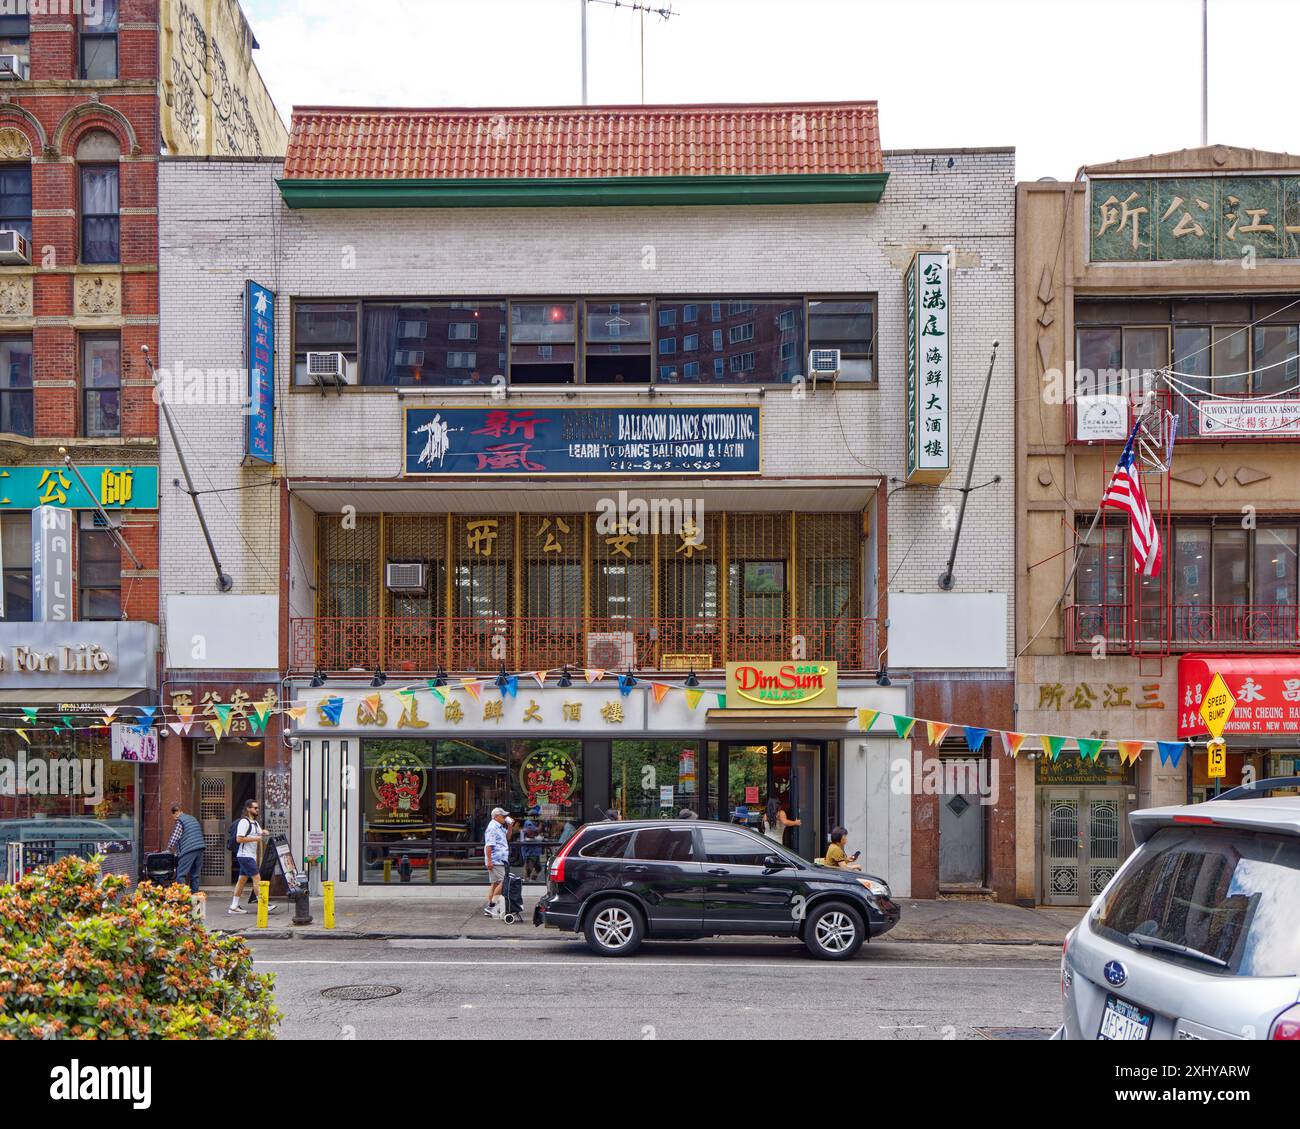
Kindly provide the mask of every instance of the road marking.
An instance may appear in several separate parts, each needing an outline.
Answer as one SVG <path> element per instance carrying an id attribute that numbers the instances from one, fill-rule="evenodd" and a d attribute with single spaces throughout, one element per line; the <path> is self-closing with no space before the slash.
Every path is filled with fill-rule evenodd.
<path id="1" fill-rule="evenodd" d="M 716 968 L 754 968 L 814 971 L 825 969 L 826 964 L 809 962 L 769 963 L 735 961 L 667 961 L 553 960 L 330 960 L 313 959 L 262 960 L 255 957 L 254 964 L 270 966 L 292 965 L 353 966 L 462 966 L 495 968 L 508 967 L 553 967 L 557 965 L 583 967 L 642 969 L 647 967 Z M 969 973 L 974 970 L 996 972 L 1036 972 L 1042 975 L 1059 976 L 1059 968 L 1054 964 L 1050 967 L 960 965 L 950 966 L 927 964 L 869 966 L 872 971 L 886 972 L 901 971 L 953 971 Z"/>

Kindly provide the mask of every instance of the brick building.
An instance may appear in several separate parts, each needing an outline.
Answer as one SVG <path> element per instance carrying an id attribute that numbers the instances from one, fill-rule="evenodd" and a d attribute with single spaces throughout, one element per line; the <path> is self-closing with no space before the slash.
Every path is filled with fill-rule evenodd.
<path id="1" fill-rule="evenodd" d="M 0 713 L 6 757 L 21 749 L 29 758 L 77 757 L 104 764 L 107 783 L 96 797 L 0 795 L 0 838 L 24 841 L 35 860 L 107 841 L 114 866 L 131 874 L 145 844 L 156 845 L 161 831 L 160 770 L 109 759 L 109 718 L 136 720 L 159 700 L 159 415 L 143 350 L 158 352 L 158 160 L 161 146 L 160 109 L 161 44 L 158 0 L 102 0 L 86 3 L 7 4 L 0 16 L 0 480 L 0 541 L 4 570 L 4 604 L 0 619 Z M 45 545 L 31 513 L 39 506 L 55 506 L 59 537 Z M 68 662 L 66 647 L 105 655 L 89 675 Z M 93 816 L 95 826 L 58 832 L 51 820 Z M 244 22 L 236 2 L 219 0 L 207 13 Z M 266 137 L 272 153 L 283 143 L 284 127 Z M 38 654 L 35 669 L 19 660 Z M 22 718 L 25 738 L 11 731 Z"/>
<path id="2" fill-rule="evenodd" d="M 942 880 L 1011 897 L 1013 784 L 1005 773 L 996 803 L 941 810 L 940 797 L 890 787 L 890 771 L 915 751 L 996 765 L 1002 751 L 897 738 L 858 710 L 1005 727 L 1011 722 L 1012 416 L 1002 408 L 1011 382 L 1013 152 L 1004 149 L 882 152 L 874 103 L 452 111 L 296 110 L 287 160 L 163 162 L 163 353 L 207 374 L 239 363 L 245 326 L 244 280 L 275 293 L 275 466 L 243 464 L 247 416 L 213 399 L 177 407 L 228 505 L 213 514 L 213 538 L 235 590 L 217 593 L 196 522 L 182 512 L 164 528 L 162 576 L 170 640 L 217 622 L 264 645 L 267 608 L 276 608 L 283 701 L 308 707 L 281 742 L 269 742 L 248 786 L 280 797 L 297 852 L 322 832 L 325 875 L 361 892 L 471 877 L 477 822 L 496 800 L 557 830 L 609 806 L 644 816 L 684 807 L 757 826 L 769 799 L 800 820 L 789 846 L 820 854 L 829 827 L 843 820 L 868 866 L 904 894 L 933 895 Z M 930 253 L 951 305 L 950 397 L 917 447 L 941 452 L 909 479 L 908 376 L 909 274 Z M 838 672 L 838 686 L 818 701 L 748 701 L 740 668 L 793 662 Z M 1002 340 L 975 484 L 1001 479 L 972 493 L 952 592 L 939 591 L 993 340 Z M 637 517 L 655 506 L 697 507 L 698 522 L 641 528 Z M 805 379 L 811 350 L 839 350 L 838 379 Z M 558 799 L 533 790 L 541 762 L 571 783 Z M 414 780 L 414 807 L 388 793 Z"/>

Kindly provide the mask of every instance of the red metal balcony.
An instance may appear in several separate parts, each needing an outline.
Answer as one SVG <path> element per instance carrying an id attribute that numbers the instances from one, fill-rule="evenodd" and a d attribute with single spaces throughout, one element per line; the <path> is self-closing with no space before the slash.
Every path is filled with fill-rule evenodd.
<path id="1" fill-rule="evenodd" d="M 1135 609 L 1129 604 L 1071 605 L 1064 608 L 1066 649 L 1073 653 L 1089 653 L 1097 648 L 1099 636 L 1109 653 L 1154 653 L 1166 651 L 1215 649 L 1233 651 L 1300 646 L 1300 608 L 1296 604 L 1274 605 L 1243 605 L 1174 604 L 1166 608 L 1155 606 Z"/>
<path id="2" fill-rule="evenodd" d="M 379 669 L 394 673 L 431 674 L 440 668 L 450 671 L 496 671 L 502 663 L 512 671 L 592 667 L 662 671 L 666 656 L 675 656 L 670 669 L 686 669 L 681 656 L 698 656 L 696 670 L 720 669 L 727 660 L 789 660 L 798 636 L 809 660 L 835 660 L 843 670 L 875 672 L 879 650 L 876 619 L 807 617 L 776 618 L 554 617 L 445 617 L 441 618 L 315 617 L 290 620 L 290 673 L 368 671 Z"/>

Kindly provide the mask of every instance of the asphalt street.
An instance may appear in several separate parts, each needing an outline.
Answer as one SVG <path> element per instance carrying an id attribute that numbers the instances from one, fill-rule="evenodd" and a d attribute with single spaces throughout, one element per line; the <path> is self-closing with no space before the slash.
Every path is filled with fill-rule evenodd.
<path id="1" fill-rule="evenodd" d="M 264 940 L 252 942 L 258 971 L 276 975 L 276 1001 L 284 1016 L 280 1039 L 473 1039 L 477 1038 L 732 1039 L 849 1037 L 871 1039 L 1042 1038 L 1060 1022 L 1059 950 L 1046 946 L 903 944 L 867 946 L 852 962 L 815 962 L 795 943 L 759 940 L 648 944 L 632 959 L 593 957 L 581 941 L 404 940 Z M 337 989 L 378 988 L 390 994 L 365 1000 L 335 998 Z"/>

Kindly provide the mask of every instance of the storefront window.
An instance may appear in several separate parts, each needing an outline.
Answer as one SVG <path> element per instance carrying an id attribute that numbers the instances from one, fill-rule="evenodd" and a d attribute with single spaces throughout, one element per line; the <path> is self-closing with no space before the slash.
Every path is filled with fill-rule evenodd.
<path id="1" fill-rule="evenodd" d="M 44 866 L 68 855 L 103 855 L 103 872 L 135 876 L 137 852 L 137 765 L 112 761 L 108 732 L 82 731 L 69 734 L 31 730 L 31 745 L 25 745 L 16 733 L 0 733 L 0 843 L 21 842 L 24 846 L 24 867 Z M 24 789 L 20 795 L 16 784 L 21 773 Z"/>
<path id="2" fill-rule="evenodd" d="M 699 749 L 696 741 L 613 741 L 612 746 L 610 793 L 613 807 L 626 819 L 643 819 L 676 818 L 681 809 L 688 808 L 701 815 L 698 786 L 699 770 Z"/>
<path id="3" fill-rule="evenodd" d="M 425 741 L 369 740 L 362 741 L 362 772 L 364 792 L 361 835 L 362 883 L 430 883 L 434 878 L 432 831 L 435 799 L 430 777 L 433 764 L 431 743 Z"/>

